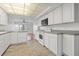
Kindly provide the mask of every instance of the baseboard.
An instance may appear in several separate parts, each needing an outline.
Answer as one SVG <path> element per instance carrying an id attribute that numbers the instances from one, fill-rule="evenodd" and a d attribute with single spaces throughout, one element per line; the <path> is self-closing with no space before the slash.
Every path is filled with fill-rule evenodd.
<path id="1" fill-rule="evenodd" d="M 56 54 L 44 45 L 44 47 L 50 51 L 54 56 L 58 56 Z"/>
<path id="2" fill-rule="evenodd" d="M 67 54 L 63 52 L 63 55 L 61 56 L 70 56 L 68 55 Z"/>

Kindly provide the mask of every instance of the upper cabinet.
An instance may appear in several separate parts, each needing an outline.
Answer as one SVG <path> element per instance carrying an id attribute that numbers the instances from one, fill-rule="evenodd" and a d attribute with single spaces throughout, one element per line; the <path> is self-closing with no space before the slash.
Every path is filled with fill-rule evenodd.
<path id="1" fill-rule="evenodd" d="M 53 23 L 54 17 L 53 12 L 50 12 L 48 15 L 48 25 L 52 25 Z"/>
<path id="2" fill-rule="evenodd" d="M 76 3 L 65 3 L 58 6 L 54 9 L 52 11 L 49 11 L 49 13 L 44 15 L 42 18 L 40 18 L 40 20 L 46 19 L 45 18 L 48 18 L 48 25 L 53 25 L 53 24 L 63 24 L 63 23 L 69 23 L 69 22 L 79 22 L 79 18 L 78 15 L 79 15 L 79 4 L 76 4 Z M 40 24 L 42 24 L 40 23 Z M 42 25 L 41 26 L 42 26 Z"/>
<path id="3" fill-rule="evenodd" d="M 54 24 L 58 24 L 62 23 L 62 16 L 63 18 L 62 13 L 62 6 L 60 6 L 53 11 L 54 13 Z"/>
<path id="4" fill-rule="evenodd" d="M 72 3 L 65 3 L 67 4 L 63 4 L 63 23 L 72 22 L 74 22 L 74 4 Z"/>
<path id="5" fill-rule="evenodd" d="M 3 25 L 7 25 L 8 21 L 8 17 L 6 13 L 1 9 L 0 10 L 0 24 Z"/>

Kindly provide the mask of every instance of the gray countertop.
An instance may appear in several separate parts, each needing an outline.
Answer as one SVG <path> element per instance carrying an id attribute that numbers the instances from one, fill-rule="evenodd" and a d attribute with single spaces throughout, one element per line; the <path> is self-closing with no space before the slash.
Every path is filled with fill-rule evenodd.
<path id="1" fill-rule="evenodd" d="M 55 24 L 52 28 L 52 32 L 54 33 L 58 33 L 69 34 L 76 35 L 77 34 L 78 36 L 79 32 L 79 23 L 69 23 L 71 24 L 66 24 L 56 25 L 55 27 Z"/>
<path id="2" fill-rule="evenodd" d="M 0 31 L 0 35 L 1 35 L 14 32 L 29 32 L 27 31 L 2 31 L 1 33 Z"/>
<path id="3" fill-rule="evenodd" d="M 69 23 L 71 24 L 67 23 L 69 24 L 65 24 L 55 25 L 51 26 L 52 30 L 53 31 L 47 32 L 43 30 L 39 30 L 46 33 L 57 34 L 61 34 L 61 33 L 65 34 L 78 35 L 79 33 L 79 23 Z"/>
<path id="4" fill-rule="evenodd" d="M 52 30 L 52 32 L 48 32 L 46 31 L 40 30 L 40 32 L 52 34 L 67 34 L 74 35 L 78 35 L 79 33 L 79 31 L 75 31 L 67 30 Z"/>
<path id="5" fill-rule="evenodd" d="M 79 31 L 71 30 L 53 30 L 52 33 L 63 34 L 68 34 L 75 35 L 79 35 Z"/>
<path id="6" fill-rule="evenodd" d="M 11 31 L 7 31 L 5 32 L 0 32 L 0 35 L 7 34 L 7 33 L 11 33 Z"/>

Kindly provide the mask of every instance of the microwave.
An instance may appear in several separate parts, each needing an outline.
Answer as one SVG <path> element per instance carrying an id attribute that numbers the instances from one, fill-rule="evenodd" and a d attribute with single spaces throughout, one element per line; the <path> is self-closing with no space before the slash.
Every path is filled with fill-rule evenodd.
<path id="1" fill-rule="evenodd" d="M 41 24 L 43 26 L 47 26 L 48 24 L 48 18 L 47 18 L 43 20 L 42 19 Z"/>

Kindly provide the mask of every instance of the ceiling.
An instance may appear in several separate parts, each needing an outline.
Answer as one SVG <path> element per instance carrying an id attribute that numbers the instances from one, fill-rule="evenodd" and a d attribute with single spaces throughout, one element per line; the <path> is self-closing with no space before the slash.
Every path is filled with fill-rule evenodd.
<path id="1" fill-rule="evenodd" d="M 1 8 L 10 16 L 11 14 L 11 17 L 15 18 L 19 18 L 19 20 L 22 16 L 23 19 L 27 20 L 31 20 L 32 21 L 38 18 L 40 18 L 40 16 L 43 16 L 47 11 L 47 14 L 49 10 L 50 12 L 51 8 L 53 9 L 57 7 L 57 6 L 61 4 L 62 3 L 0 3 L 0 8 Z M 26 18 L 27 19 L 25 19 L 25 18 Z M 12 19 L 11 18 L 11 20 L 12 20 Z"/>
<path id="2" fill-rule="evenodd" d="M 3 3 L 1 4 L 0 5 L 0 6 L 6 13 L 11 14 L 18 15 L 31 16 L 35 16 L 39 14 L 47 8 L 49 7 L 43 4 L 37 3 L 39 4 L 33 3 Z"/>

